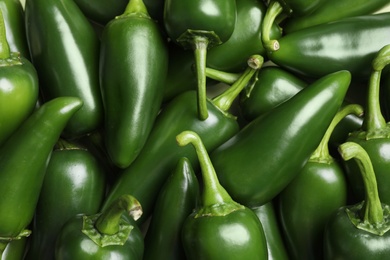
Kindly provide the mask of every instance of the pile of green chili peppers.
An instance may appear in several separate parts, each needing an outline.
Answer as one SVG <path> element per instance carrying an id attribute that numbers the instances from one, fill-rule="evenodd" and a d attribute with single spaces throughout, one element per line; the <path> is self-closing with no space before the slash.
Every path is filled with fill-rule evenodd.
<path id="1" fill-rule="evenodd" d="M 390 4 L 388 0 L 97 0 L 0 0 L 0 260 L 241 260 L 277 260 L 390 259 Z"/>

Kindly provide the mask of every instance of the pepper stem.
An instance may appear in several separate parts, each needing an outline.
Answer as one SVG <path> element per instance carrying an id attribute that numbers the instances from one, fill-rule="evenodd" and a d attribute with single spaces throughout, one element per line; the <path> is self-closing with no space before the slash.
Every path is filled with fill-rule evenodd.
<path id="1" fill-rule="evenodd" d="M 331 122 L 322 139 L 320 143 L 316 149 L 313 153 L 310 158 L 311 161 L 318 161 L 328 163 L 332 161 L 333 159 L 330 154 L 329 151 L 329 141 L 332 134 L 335 128 L 341 120 L 350 114 L 354 114 L 361 117 L 364 111 L 362 106 L 358 104 L 349 104 L 340 109 L 335 116 Z"/>
<path id="2" fill-rule="evenodd" d="M 120 229 L 120 225 L 119 225 L 121 217 L 124 212 L 128 212 L 129 215 L 135 220 L 139 219 L 142 214 L 142 208 L 138 200 L 132 196 L 125 194 L 120 197 L 112 203 L 110 207 L 99 216 L 95 224 L 96 229 L 103 234 L 112 235 L 117 233 Z"/>
<path id="3" fill-rule="evenodd" d="M 211 161 L 206 149 L 201 139 L 198 134 L 192 131 L 184 131 L 175 137 L 177 141 L 180 146 L 185 146 L 191 143 L 195 149 L 200 164 L 204 186 L 202 194 L 202 207 L 196 216 L 215 215 L 225 215 L 235 210 L 242 208 L 243 206 L 233 201 L 233 200 L 226 190 L 220 185 L 217 175 Z"/>
<path id="4" fill-rule="evenodd" d="M 253 76 L 262 66 L 264 62 L 264 58 L 260 55 L 252 55 L 248 60 L 248 66 L 246 69 L 234 83 L 233 85 L 223 92 L 223 93 L 212 99 L 212 103 L 223 111 L 228 111 L 232 104 L 235 99 L 246 86 Z"/>
<path id="5" fill-rule="evenodd" d="M 141 14 L 142 14 L 145 16 L 150 17 L 150 16 L 146 7 L 143 1 L 144 0 L 130 0 L 127 5 L 123 14 L 124 16 L 136 13 Z"/>
<path id="6" fill-rule="evenodd" d="M 279 2 L 274 0 L 269 3 L 266 13 L 263 19 L 261 31 L 261 36 L 263 45 L 266 50 L 270 51 L 274 51 L 278 50 L 280 46 L 278 41 L 274 39 L 270 39 L 271 30 L 274 23 L 276 19 L 283 11 L 283 7 Z"/>
<path id="7" fill-rule="evenodd" d="M 384 67 L 390 63 L 390 45 L 386 45 L 378 52 L 372 63 L 373 70 L 370 77 L 369 84 L 367 101 L 365 118 L 363 122 L 363 129 L 367 131 L 368 134 L 373 133 L 377 130 L 384 129 L 386 126 L 386 122 L 381 111 L 380 104 L 380 84 L 381 74 Z"/>
<path id="8" fill-rule="evenodd" d="M 232 84 L 236 81 L 237 81 L 241 74 L 240 73 L 236 73 L 226 72 L 206 67 L 206 72 L 205 70 L 206 76 L 207 77 L 213 79 L 226 84 Z"/>
<path id="9" fill-rule="evenodd" d="M 0 59 L 8 59 L 10 56 L 10 50 L 8 42 L 6 36 L 6 29 L 2 11 L 0 9 Z"/>
<path id="10" fill-rule="evenodd" d="M 339 146 L 339 151 L 341 155 L 344 160 L 349 160 L 353 158 L 355 159 L 359 167 L 362 177 L 365 189 L 365 197 L 363 211 L 364 209 L 364 218 L 363 216 L 364 223 L 377 224 L 382 222 L 384 220 L 382 206 L 379 198 L 376 178 L 372 164 L 368 154 L 359 144 L 352 142 L 347 142 Z"/>

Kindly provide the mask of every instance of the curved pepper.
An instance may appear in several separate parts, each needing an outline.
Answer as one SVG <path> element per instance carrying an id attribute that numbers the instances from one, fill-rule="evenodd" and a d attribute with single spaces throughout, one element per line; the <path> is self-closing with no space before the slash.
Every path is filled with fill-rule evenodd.
<path id="1" fill-rule="evenodd" d="M 280 47 L 277 51 L 272 51 L 268 53 L 269 59 L 280 66 L 298 74 L 309 77 L 316 78 L 341 70 L 347 70 L 351 72 L 353 78 L 360 79 L 369 79 L 370 71 L 367 66 L 375 56 L 378 50 L 390 43 L 390 37 L 383 37 L 390 34 L 390 12 L 370 15 L 353 17 L 343 19 L 330 23 L 322 24 L 304 29 L 285 35 L 278 40 Z"/>
<path id="2" fill-rule="evenodd" d="M 152 218 L 145 236 L 145 247 L 144 260 L 164 259 L 177 260 L 185 259 L 184 250 L 181 241 L 181 232 L 182 226 L 185 220 L 193 211 L 197 205 L 199 190 L 199 184 L 194 171 L 188 158 L 183 157 L 179 159 L 176 167 L 170 176 L 162 187 L 154 206 Z"/>
<path id="3" fill-rule="evenodd" d="M 333 259 L 387 259 L 390 254 L 390 209 L 389 205 L 382 203 L 379 197 L 377 183 L 375 176 L 375 172 L 371 163 L 370 158 L 366 151 L 359 145 L 353 142 L 347 142 L 339 146 L 340 153 L 344 161 L 353 159 L 357 161 L 362 179 L 364 180 L 365 192 L 364 200 L 356 204 L 340 207 L 329 219 L 324 232 L 324 260 Z"/>
<path id="4" fill-rule="evenodd" d="M 390 176 L 389 172 L 390 162 L 390 124 L 386 122 L 381 111 L 380 103 L 380 83 L 382 71 L 390 62 L 390 44 L 389 44 L 379 50 L 376 56 L 371 63 L 372 71 L 369 83 L 365 115 L 364 115 L 362 128 L 352 133 L 347 140 L 355 142 L 364 148 L 371 158 L 371 162 L 374 168 L 378 184 L 379 193 L 383 202 L 390 205 Z M 354 173 L 358 167 L 354 160 L 346 162 L 346 172 L 349 180 L 352 184 L 352 188 L 357 200 L 361 200 L 364 193 L 363 183 L 360 177 L 355 175 Z"/>
<path id="5" fill-rule="evenodd" d="M 329 218 L 338 208 L 346 205 L 347 201 L 348 190 L 346 178 L 341 164 L 334 158 L 330 155 L 328 145 L 330 137 L 336 126 L 343 118 L 349 114 L 354 114 L 358 116 L 363 113 L 363 109 L 360 105 L 355 104 L 351 105 L 347 105 L 338 112 L 330 124 L 319 145 L 313 153 L 301 171 L 278 196 L 278 212 L 282 230 L 291 259 L 320 259 L 323 254 L 323 232 L 325 225 Z"/>
<path id="6" fill-rule="evenodd" d="M 228 111 L 235 99 L 256 71 L 262 67 L 262 59 L 258 56 L 254 56 L 250 61 L 250 65 L 246 71 L 238 81 L 218 96 L 207 102 L 209 114 L 208 120 L 199 120 L 197 116 L 196 97 L 196 91 L 188 91 L 183 93 L 176 97 L 163 108 L 156 120 L 151 133 L 144 147 L 139 155 L 133 163 L 121 172 L 119 177 L 112 186 L 106 199 L 103 205 L 103 210 L 114 200 L 123 194 L 130 193 L 137 197 L 142 205 L 144 213 L 142 218 L 137 222 L 141 224 L 152 212 L 153 206 L 159 191 L 178 161 L 182 157 L 187 157 L 195 169 L 198 165 L 196 159 L 194 151 L 188 148 L 180 148 L 175 143 L 175 138 L 177 134 L 185 130 L 191 130 L 196 132 L 202 137 L 204 144 L 209 151 L 213 150 L 227 140 L 239 130 L 239 125 L 234 117 Z"/>
<path id="7" fill-rule="evenodd" d="M 54 259 L 54 254 L 55 240 L 61 228 L 69 219 L 78 214 L 94 214 L 98 212 L 105 194 L 105 173 L 101 164 L 88 150 L 76 143 L 60 139 L 53 150 L 45 175 L 34 217 L 31 227 L 32 233 L 29 243 L 29 247 L 26 259 Z"/>
<path id="8" fill-rule="evenodd" d="M 183 224 L 182 231 L 182 239 L 183 245 L 187 259 L 208 259 L 212 260 L 217 259 L 267 259 L 268 254 L 266 241 L 264 231 L 260 221 L 252 210 L 234 201 L 227 192 L 220 184 L 206 149 L 197 133 L 190 131 L 183 131 L 175 137 L 180 147 L 191 144 L 195 149 L 200 165 L 203 181 L 200 205 L 196 208 L 194 212 L 187 217 Z M 218 250 L 215 249 L 217 244 Z"/>
<path id="9" fill-rule="evenodd" d="M 198 106 L 198 115 L 199 119 L 204 120 L 208 118 L 206 90 L 206 81 L 205 70 L 207 59 L 207 50 L 225 42 L 230 38 L 234 30 L 237 14 L 236 5 L 236 1 L 232 0 L 198 0 L 192 1 L 170 0 L 166 0 L 164 7 L 164 24 L 167 34 L 171 40 L 179 44 L 185 49 L 193 50 L 195 58 L 197 80 Z M 209 11 L 211 6 L 212 12 Z"/>
<path id="10" fill-rule="evenodd" d="M 99 40 L 90 23 L 82 13 L 73 0 L 27 0 L 25 8 L 26 35 L 33 65 L 36 69 L 39 77 L 41 94 L 44 101 L 63 96 L 74 96 L 82 99 L 84 105 L 69 122 L 64 132 L 67 138 L 76 138 L 91 132 L 101 125 L 103 118 L 103 108 L 100 91 L 99 80 Z"/>
<path id="11" fill-rule="evenodd" d="M 30 56 L 27 42 L 25 26 L 25 14 L 20 0 L 0 0 L 0 8 L 2 12 L 6 28 L 7 34 L 7 40 L 10 47 L 10 52 L 18 52 L 25 58 L 30 60 Z"/>
<path id="12" fill-rule="evenodd" d="M 108 209 L 102 212 L 92 215 L 81 214 L 70 219 L 62 228 L 56 240 L 55 255 L 55 259 L 60 260 L 66 260 L 83 259 L 87 260 L 106 259 L 112 259 L 113 256 L 118 260 L 141 260 L 143 256 L 144 244 L 142 233 L 134 223 L 142 214 L 142 208 L 138 201 L 133 196 L 125 194 L 112 203 Z M 134 220 L 126 220 L 123 216 L 125 212 Z"/>
<path id="13" fill-rule="evenodd" d="M 74 113 L 82 106 L 82 102 L 79 98 L 71 97 L 61 97 L 45 103 L 29 117 L 22 124 L 3 145 L 0 149 L 0 189 L 3 194 L 3 198 L 0 203 L 0 248 L 11 240 L 16 239 L 21 236 L 27 236 L 30 232 L 26 229 L 32 220 L 38 200 L 48 162 L 53 148 L 65 126 Z"/>
<path id="14" fill-rule="evenodd" d="M 10 241 L 6 247 L 1 257 L 2 260 L 20 260 L 24 259 L 25 253 L 28 243 L 28 237 L 22 237 L 22 238 L 15 240 Z"/>
<path id="15" fill-rule="evenodd" d="M 350 84 L 351 76 L 348 71 L 340 71 L 321 78 L 278 107 L 266 114 L 252 121 L 227 141 L 211 153 L 211 158 L 221 183 L 235 200 L 247 206 L 257 206 L 265 204 L 271 200 L 278 194 L 295 178 L 319 143 L 331 121 L 340 107 Z"/>
<path id="16" fill-rule="evenodd" d="M 118 16 L 105 26 L 102 38 L 100 57 L 100 79 L 105 115 L 104 129 L 105 143 L 110 158 L 114 164 L 121 168 L 127 168 L 138 155 L 147 139 L 160 108 L 164 92 L 164 82 L 167 75 L 168 59 L 168 50 L 164 39 L 155 21 L 151 19 L 142 0 L 130 0 L 123 14 Z"/>

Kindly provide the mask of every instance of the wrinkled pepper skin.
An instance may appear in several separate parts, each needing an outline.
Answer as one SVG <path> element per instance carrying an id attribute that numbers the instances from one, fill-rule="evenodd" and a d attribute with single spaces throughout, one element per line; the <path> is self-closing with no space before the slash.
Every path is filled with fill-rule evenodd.
<path id="1" fill-rule="evenodd" d="M 2 146 L 0 150 L 0 189 L 3 194 L 7 194 L 7 200 L 0 200 L 0 219 L 2 224 L 0 227 L 0 237 L 5 238 L 10 238 L 17 237 L 32 221 L 47 167 L 52 150 L 65 126 L 74 113 L 82 106 L 82 102 L 79 98 L 73 97 L 60 97 L 45 103 L 29 117 L 23 123 Z"/>
<path id="2" fill-rule="evenodd" d="M 27 0 L 25 7 L 25 17 L 27 40 L 33 64 L 37 70 L 40 83 L 41 94 L 44 101 L 63 96 L 75 96 L 83 100 L 84 105 L 75 115 L 68 124 L 63 133 L 69 138 L 76 138 L 91 132 L 101 125 L 103 118 L 103 108 L 100 91 L 99 80 L 99 39 L 91 25 L 75 3 L 71 0 Z"/>
<path id="3" fill-rule="evenodd" d="M 30 56 L 27 42 L 25 26 L 25 20 L 24 16 L 25 14 L 20 0 L 0 0 L 0 10 L 2 11 L 6 28 L 7 41 L 10 47 L 11 52 L 18 52 L 27 59 L 30 59 Z"/>
<path id="4" fill-rule="evenodd" d="M 235 135 L 211 153 L 211 158 L 221 183 L 236 201 L 250 207 L 263 205 L 271 200 L 278 194 L 292 181 L 302 168 L 320 142 L 331 121 L 340 107 L 343 101 L 351 80 L 351 74 L 347 71 L 340 71 L 328 75 L 318 80 L 272 111 L 250 122 Z"/>
<path id="5" fill-rule="evenodd" d="M 265 235 L 267 244 L 268 256 L 268 260 L 285 260 L 289 259 L 286 249 L 284 241 L 279 224 L 279 220 L 278 219 L 273 201 L 271 201 L 261 206 L 251 208 L 259 219 L 262 225 Z"/>
<path id="6" fill-rule="evenodd" d="M 345 0 L 341 1 L 337 0 L 329 0 L 323 2 L 320 7 L 314 10 L 309 14 L 297 17 L 293 17 L 285 21 L 283 25 L 283 32 L 286 34 L 309 27 L 330 22 L 349 17 L 365 15 L 371 14 L 379 10 L 383 7 L 389 4 L 388 0 L 374 0 L 370 1 L 362 0 Z"/>
<path id="7" fill-rule="evenodd" d="M 353 78 L 367 79 L 370 73 L 367 64 L 370 64 L 376 53 L 380 49 L 384 46 L 390 43 L 390 37 L 386 36 L 390 34 L 390 24 L 389 26 L 390 13 L 377 14 L 347 18 L 326 24 L 322 24 L 297 31 L 284 36 L 279 39 L 279 49 L 268 53 L 269 59 L 278 65 L 300 75 L 316 78 L 341 70 L 347 70 L 351 72 Z M 313 64 L 326 64 L 326 66 L 313 66 Z"/>
<path id="8" fill-rule="evenodd" d="M 168 50 L 167 45 L 155 21 L 150 18 L 142 1 L 131 0 L 124 13 L 111 21 L 104 29 L 100 52 L 100 80 L 105 114 L 104 131 L 106 148 L 112 162 L 120 168 L 127 168 L 139 154 L 150 132 L 161 105 L 164 92 L 164 82 L 167 75 L 168 61 Z"/>
<path id="9" fill-rule="evenodd" d="M 71 218 L 78 214 L 94 214 L 98 212 L 105 194 L 105 173 L 101 164 L 88 150 L 77 144 L 59 140 L 52 153 L 46 172 L 40 194 L 32 226 L 32 233 L 29 244 L 29 250 L 26 259 L 54 259 L 54 254 L 55 240 L 62 226 Z"/>
<path id="10" fill-rule="evenodd" d="M 238 72 L 242 71 L 247 67 L 247 58 L 254 54 L 258 54 L 266 57 L 266 51 L 261 43 L 261 25 L 266 9 L 266 7 L 263 2 L 255 0 L 239 0 L 241 1 L 236 1 L 237 15 L 236 23 L 232 34 L 228 40 L 221 45 L 215 46 L 208 51 L 206 65 L 211 68 L 231 72 Z M 281 32 L 278 27 L 274 25 L 271 32 L 271 37 L 278 39 L 281 37 Z"/>
<path id="11" fill-rule="evenodd" d="M 164 259 L 177 260 L 185 259 L 185 255 L 181 240 L 181 231 L 184 221 L 193 211 L 196 207 L 199 194 L 199 184 L 197 178 L 189 160 L 184 157 L 179 159 L 176 167 L 160 191 L 153 210 L 152 218 L 145 237 L 145 247 L 144 260 Z"/>
<path id="12" fill-rule="evenodd" d="M 174 168 L 179 158 L 187 156 L 194 168 L 196 168 L 196 156 L 194 152 L 190 147 L 186 148 L 181 148 L 176 145 L 175 139 L 176 135 L 182 131 L 190 129 L 194 130 L 201 136 L 206 147 L 211 151 L 220 145 L 237 132 L 239 128 L 237 121 L 232 117 L 227 115 L 209 101 L 208 106 L 209 116 L 207 120 L 202 121 L 197 118 L 196 91 L 187 91 L 176 97 L 164 107 L 157 118 L 152 131 L 144 147 L 139 155 L 132 164 L 121 172 L 119 177 L 110 189 L 109 193 L 104 202 L 102 209 L 106 208 L 113 200 L 126 193 L 131 193 L 139 200 L 143 208 L 143 214 L 138 223 L 143 223 L 152 212 L 153 206 L 160 189 Z M 218 136 L 214 135 L 218 132 Z"/>

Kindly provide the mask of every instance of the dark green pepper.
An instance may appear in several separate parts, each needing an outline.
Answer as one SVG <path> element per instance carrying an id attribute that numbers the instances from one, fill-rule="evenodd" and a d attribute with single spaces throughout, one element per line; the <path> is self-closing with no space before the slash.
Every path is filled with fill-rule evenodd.
<path id="1" fill-rule="evenodd" d="M 301 91 L 296 95 L 276 108 L 252 121 L 227 141 L 211 153 L 211 158 L 221 183 L 235 200 L 250 207 L 262 205 L 270 201 L 277 195 L 295 178 L 319 143 L 334 116 L 340 107 L 350 84 L 351 76 L 348 71 L 340 71 L 323 77 Z"/>
<path id="2" fill-rule="evenodd" d="M 262 65 L 262 60 L 256 56 L 250 62 L 253 67 L 249 67 L 240 80 L 215 98 L 207 102 L 209 114 L 208 120 L 199 120 L 197 116 L 196 97 L 196 91 L 188 91 L 181 94 L 173 99 L 161 111 L 155 122 L 153 129 L 144 147 L 139 155 L 134 162 L 120 173 L 120 176 L 112 186 L 106 199 L 103 205 L 103 210 L 114 200 L 127 192 L 131 193 L 138 198 L 142 205 L 144 213 L 142 218 L 138 221 L 141 225 L 152 212 L 153 206 L 159 191 L 181 157 L 187 157 L 195 169 L 197 166 L 195 154 L 190 148 L 180 148 L 175 143 L 175 139 L 176 135 L 185 130 L 191 130 L 197 132 L 202 138 L 207 149 L 211 151 L 227 140 L 239 130 L 239 126 L 235 118 L 228 111 L 235 99 L 253 75 Z"/>
<path id="3" fill-rule="evenodd" d="M 4 250 L 4 246 L 10 241 L 29 234 L 30 232 L 26 229 L 32 220 L 39 196 L 49 159 L 53 148 L 59 138 L 61 133 L 72 116 L 82 106 L 82 102 L 79 98 L 73 97 L 61 97 L 45 103 L 22 123 L 22 124 L 0 148 L 0 189 L 4 197 L 0 202 L 0 247 L 0 253 Z"/>
<path id="4" fill-rule="evenodd" d="M 166 0 L 164 7 L 164 24 L 167 34 L 171 40 L 179 44 L 185 49 L 193 50 L 195 58 L 197 80 L 198 106 L 198 117 L 202 120 L 207 119 L 208 115 L 207 106 L 205 69 L 207 60 L 207 50 L 225 42 L 230 38 L 234 30 L 237 15 L 236 4 L 236 0 L 196 0 L 192 1 L 170 0 Z"/>
<path id="5" fill-rule="evenodd" d="M 162 187 L 155 203 L 151 220 L 145 236 L 145 247 L 144 260 L 164 259 L 177 260 L 185 259 L 184 250 L 181 241 L 181 232 L 182 226 L 185 220 L 193 211 L 197 205 L 199 193 L 199 184 L 194 171 L 188 158 L 180 158 L 175 169 Z"/>
<path id="6" fill-rule="evenodd" d="M 324 260 L 337 259 L 388 259 L 390 252 L 390 209 L 389 205 L 382 203 L 379 197 L 377 183 L 375 176 L 375 172 L 371 163 L 370 158 L 366 151 L 359 145 L 353 142 L 347 142 L 339 146 L 340 153 L 344 161 L 352 159 L 356 160 L 365 186 L 365 195 L 364 200 L 356 204 L 340 207 L 331 217 L 328 221 L 324 233 Z"/>
<path id="7" fill-rule="evenodd" d="M 27 42 L 25 26 L 25 20 L 23 7 L 20 0 L 0 0 L 0 8 L 2 12 L 6 28 L 7 34 L 7 40 L 10 47 L 10 52 L 19 52 L 21 56 L 25 57 L 26 59 L 30 59 L 30 56 Z"/>
<path id="8" fill-rule="evenodd" d="M 335 158 L 330 155 L 328 145 L 330 137 L 336 126 L 343 118 L 349 114 L 354 114 L 358 116 L 363 113 L 363 108 L 359 105 L 354 104 L 346 106 L 339 111 L 333 119 L 319 145 L 313 153 L 301 171 L 278 196 L 278 213 L 283 233 L 289 254 L 291 259 L 320 259 L 323 254 L 323 231 L 327 221 L 330 217 L 338 208 L 347 205 L 348 190 L 346 178 L 341 164 Z"/>
<path id="9" fill-rule="evenodd" d="M 285 35 L 279 39 L 279 49 L 275 51 L 271 51 L 267 54 L 270 60 L 280 66 L 296 73 L 308 77 L 317 78 L 341 70 L 347 70 L 351 72 L 353 78 L 358 79 L 369 79 L 370 71 L 367 66 L 375 56 L 379 49 L 390 43 L 390 37 L 386 37 L 390 34 L 390 13 L 381 13 L 377 14 L 346 18 L 330 23 L 322 24 L 314 26 Z M 318 66 L 313 64 L 324 64 Z"/>
<path id="10" fill-rule="evenodd" d="M 99 78 L 99 40 L 90 23 L 83 14 L 73 0 L 27 0 L 25 7 L 26 34 L 32 62 L 38 73 L 42 98 L 46 101 L 61 96 L 75 96 L 83 100 L 84 105 L 69 122 L 64 132 L 67 138 L 76 138 L 91 132 L 101 125 L 103 118 L 103 108 L 100 91 Z"/>
<path id="11" fill-rule="evenodd" d="M 100 79 L 105 115 L 104 130 L 105 142 L 109 156 L 113 163 L 122 169 L 128 167 L 138 155 L 146 141 L 160 108 L 164 92 L 164 82 L 167 75 L 168 59 L 168 50 L 164 39 L 155 21 L 151 19 L 142 0 L 131 0 L 123 14 L 117 17 L 107 24 L 103 32 L 100 55 Z"/>
<path id="12" fill-rule="evenodd" d="M 112 205 L 103 212 L 92 215 L 81 214 L 74 217 L 67 222 L 62 228 L 56 240 L 55 255 L 55 260 L 73 260 L 78 259 L 91 260 L 102 259 L 133 260 L 142 260 L 144 248 L 144 243 L 141 231 L 139 230 L 134 221 L 126 220 L 123 216 L 125 212 L 132 217 L 129 219 L 137 220 L 142 214 L 142 208 L 138 201 L 132 195 L 123 195 L 111 204 Z"/>
<path id="13" fill-rule="evenodd" d="M 29 243 L 29 248 L 26 259 L 54 259 L 54 254 L 55 240 L 61 228 L 69 219 L 78 214 L 96 214 L 99 210 L 103 199 L 105 195 L 105 173 L 101 164 L 88 150 L 76 143 L 67 141 L 60 139 L 57 143 L 52 153 L 45 175 L 34 217 L 31 227 L 32 233 Z"/>
<path id="14" fill-rule="evenodd" d="M 382 71 L 386 65 L 390 64 L 390 44 L 389 44 L 379 50 L 376 56 L 371 63 L 372 71 L 369 83 L 367 99 L 362 128 L 353 132 L 347 140 L 357 143 L 364 148 L 371 158 L 371 162 L 374 168 L 378 184 L 379 193 L 383 202 L 390 205 L 390 176 L 389 172 L 390 162 L 390 148 L 389 150 L 390 140 L 389 136 L 390 132 L 390 124 L 386 122 L 382 114 L 380 104 L 380 83 Z M 358 167 L 354 160 L 346 162 L 346 171 L 349 180 L 352 184 L 352 189 L 356 196 L 356 200 L 361 200 L 364 194 L 363 182 L 359 176 L 356 176 L 355 172 Z"/>
<path id="15" fill-rule="evenodd" d="M 267 259 L 268 254 L 266 240 L 263 228 L 260 221 L 254 212 L 250 209 L 234 201 L 227 192 L 220 184 L 206 149 L 202 142 L 201 138 L 194 131 L 183 131 L 175 137 L 180 147 L 191 144 L 195 149 L 200 165 L 203 181 L 200 204 L 193 213 L 189 215 L 183 223 L 182 232 L 182 239 L 183 245 L 187 259 L 202 259 L 206 260 L 223 259 Z"/>
<path id="16" fill-rule="evenodd" d="M 37 72 L 32 64 L 24 57 L 17 52 L 13 52 L 10 48 L 6 36 L 7 32 L 2 13 L 0 11 L 0 102 L 1 106 L 0 113 L 0 146 L 4 143 L 9 136 L 14 132 L 33 111 L 38 100 L 39 88 Z"/>

